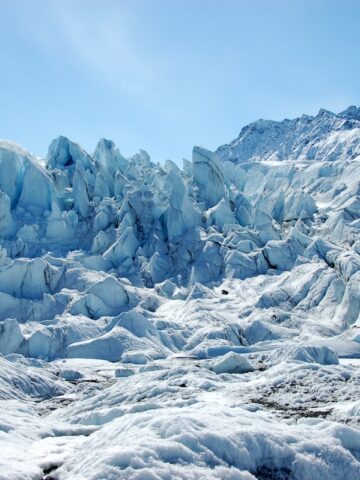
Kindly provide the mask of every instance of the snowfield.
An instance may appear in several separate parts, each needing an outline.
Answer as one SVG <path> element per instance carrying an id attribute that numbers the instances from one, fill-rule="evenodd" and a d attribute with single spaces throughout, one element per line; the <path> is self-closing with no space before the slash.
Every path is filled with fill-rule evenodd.
<path id="1" fill-rule="evenodd" d="M 144 150 L 125 159 L 111 141 L 101 139 L 92 156 L 64 136 L 52 141 L 46 160 L 38 159 L 14 143 L 0 141 L 0 480 L 190 480 L 201 479 L 244 480 L 359 480 L 360 471 L 360 108 L 350 107 L 339 115 L 322 109 L 317 116 L 279 122 L 260 120 L 244 128 L 237 139 L 213 152 L 194 146 L 192 162 L 185 160 L 182 169 L 169 160 L 164 165 L 154 164 Z"/>

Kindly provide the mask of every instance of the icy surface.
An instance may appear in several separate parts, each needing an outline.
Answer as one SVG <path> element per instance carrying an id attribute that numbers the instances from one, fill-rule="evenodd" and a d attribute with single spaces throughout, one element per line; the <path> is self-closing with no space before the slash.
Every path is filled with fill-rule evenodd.
<path id="1" fill-rule="evenodd" d="M 185 160 L 182 169 L 169 160 L 163 166 L 153 163 L 145 150 L 126 159 L 110 140 L 100 140 L 92 156 L 63 136 L 51 142 L 47 159 L 38 159 L 14 143 L 0 142 L 0 480 L 222 479 L 227 480 L 355 480 L 360 478 L 360 288 L 360 109 L 351 107 L 337 115 L 322 109 L 317 116 L 277 122 L 261 120 L 243 128 L 238 138 L 214 152 L 194 146 L 192 162 Z"/>

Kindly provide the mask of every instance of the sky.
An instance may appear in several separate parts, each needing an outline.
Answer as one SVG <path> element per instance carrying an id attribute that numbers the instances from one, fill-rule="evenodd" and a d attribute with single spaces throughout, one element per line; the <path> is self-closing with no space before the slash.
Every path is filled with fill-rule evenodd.
<path id="1" fill-rule="evenodd" d="M 35 0 L 0 0 L 0 138 L 18 142 L 38 156 L 45 156 L 51 139 L 64 135 L 79 143 L 91 153 L 101 137 L 112 139 L 126 157 L 142 148 L 148 151 L 154 161 L 163 163 L 168 157 L 180 164 L 183 157 L 190 159 L 193 145 L 202 145 L 213 150 L 236 137 L 243 126 L 259 118 L 275 119 L 292 118 L 304 113 L 315 114 L 322 107 L 337 112 L 352 104 L 360 106 L 360 0 Z"/>

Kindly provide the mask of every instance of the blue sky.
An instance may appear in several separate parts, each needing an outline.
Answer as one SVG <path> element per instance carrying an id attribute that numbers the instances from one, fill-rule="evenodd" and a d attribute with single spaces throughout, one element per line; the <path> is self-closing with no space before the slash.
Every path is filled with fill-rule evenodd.
<path id="1" fill-rule="evenodd" d="M 344 0 L 39 0 L 0 0 L 0 137 L 17 141 L 38 155 L 45 155 L 50 141 L 60 134 L 68 136 L 92 152 L 100 136 L 113 139 L 123 154 L 130 155 L 142 147 L 149 152 L 153 160 L 162 162 L 168 158 L 180 162 L 183 157 L 190 158 L 193 144 L 200 144 L 212 149 L 236 137 L 242 126 L 260 117 L 276 119 L 289 118 L 305 113 L 314 114 L 322 107 L 338 112 L 351 104 L 360 105 L 360 1 Z"/>

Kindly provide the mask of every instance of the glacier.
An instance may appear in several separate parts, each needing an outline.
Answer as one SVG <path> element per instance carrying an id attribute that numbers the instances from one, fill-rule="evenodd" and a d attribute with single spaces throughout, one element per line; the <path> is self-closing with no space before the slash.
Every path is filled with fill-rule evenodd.
<path id="1" fill-rule="evenodd" d="M 259 120 L 243 128 L 237 138 L 213 151 L 195 145 L 191 162 L 185 159 L 181 168 L 169 159 L 163 165 L 154 162 L 144 149 L 126 159 L 111 140 L 101 139 L 92 155 L 62 135 L 51 143 L 46 159 L 38 158 L 13 142 L 0 141 L 0 480 L 163 480 L 172 479 L 275 480 L 360 479 L 360 108 L 352 106 L 338 114 L 321 109 L 317 115 L 281 121 Z"/>

